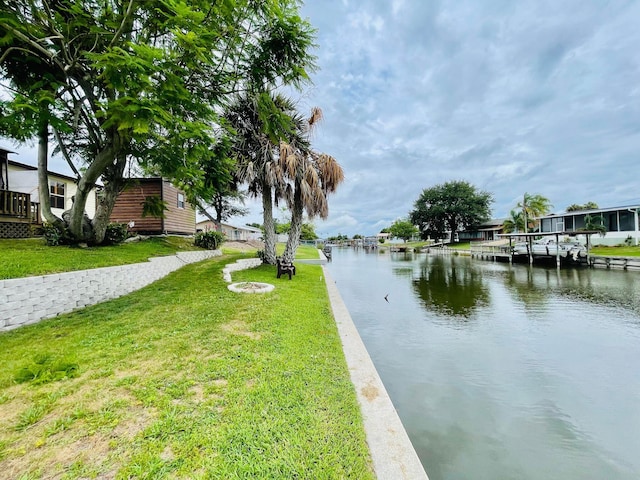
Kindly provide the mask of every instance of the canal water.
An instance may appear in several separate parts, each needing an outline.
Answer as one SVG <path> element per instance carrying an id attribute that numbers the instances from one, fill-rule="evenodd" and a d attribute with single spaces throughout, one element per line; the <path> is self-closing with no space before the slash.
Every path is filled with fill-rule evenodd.
<path id="1" fill-rule="evenodd" d="M 557 269 L 475 260 L 466 257 L 403 253 L 369 253 L 363 249 L 335 248 L 328 269 L 337 286 L 431 480 L 468 479 L 636 480 L 640 478 L 640 273 L 582 268 Z"/>

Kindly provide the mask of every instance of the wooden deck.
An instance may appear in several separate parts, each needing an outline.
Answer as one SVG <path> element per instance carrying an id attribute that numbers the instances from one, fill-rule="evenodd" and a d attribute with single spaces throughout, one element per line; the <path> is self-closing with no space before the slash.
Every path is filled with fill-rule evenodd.
<path id="1" fill-rule="evenodd" d="M 0 190 L 0 221 L 8 223 L 40 223 L 40 217 L 39 204 L 31 202 L 30 198 L 30 194 L 5 190 Z"/>

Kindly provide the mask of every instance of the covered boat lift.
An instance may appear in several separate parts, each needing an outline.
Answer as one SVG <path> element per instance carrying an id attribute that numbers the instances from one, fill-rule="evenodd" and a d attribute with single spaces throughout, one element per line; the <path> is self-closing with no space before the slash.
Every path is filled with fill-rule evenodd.
<path id="1" fill-rule="evenodd" d="M 509 238 L 509 247 L 510 253 L 509 260 L 511 264 L 513 260 L 513 238 L 521 238 L 525 239 L 528 245 L 529 264 L 533 264 L 534 255 L 533 252 L 533 239 L 540 237 L 555 237 L 556 255 L 556 267 L 559 268 L 561 264 L 560 249 L 559 245 L 561 236 L 567 236 L 574 237 L 577 235 L 585 235 L 587 240 L 586 245 L 586 256 L 587 264 L 589 265 L 590 238 L 592 234 L 597 234 L 601 232 L 594 230 L 583 230 L 579 231 L 568 231 L 546 232 L 517 233 L 497 234 L 497 237 Z"/>

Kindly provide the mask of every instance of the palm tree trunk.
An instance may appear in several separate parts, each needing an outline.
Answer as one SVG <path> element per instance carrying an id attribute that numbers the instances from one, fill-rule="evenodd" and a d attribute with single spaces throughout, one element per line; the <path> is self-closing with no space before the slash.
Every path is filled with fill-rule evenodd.
<path id="1" fill-rule="evenodd" d="M 295 257 L 296 252 L 299 245 L 303 218 L 303 203 L 300 189 L 300 185 L 296 181 L 296 186 L 294 194 L 294 201 L 288 239 L 283 256 L 283 261 L 287 263 L 292 263 Z"/>
<path id="2" fill-rule="evenodd" d="M 263 217 L 264 239 L 265 241 L 264 260 L 266 264 L 276 265 L 276 249 L 275 226 L 273 215 L 273 204 L 270 185 L 263 183 L 262 188 Z"/>

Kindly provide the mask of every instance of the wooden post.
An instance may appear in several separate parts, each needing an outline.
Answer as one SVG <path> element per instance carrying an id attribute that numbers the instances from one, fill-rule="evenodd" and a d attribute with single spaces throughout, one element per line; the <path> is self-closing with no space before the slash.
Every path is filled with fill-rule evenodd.
<path id="1" fill-rule="evenodd" d="M 513 256 L 512 239 L 511 235 L 510 237 L 509 235 L 509 263 L 512 264 Z"/>
<path id="2" fill-rule="evenodd" d="M 556 259 L 557 269 L 560 269 L 560 262 L 559 243 L 559 235 L 557 232 L 555 236 L 556 238 Z"/>

